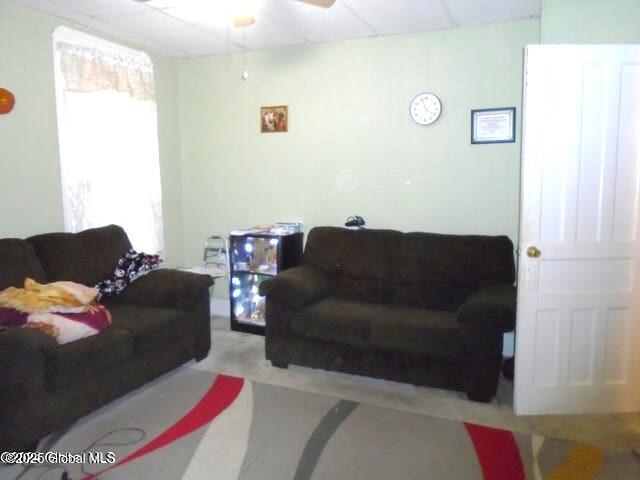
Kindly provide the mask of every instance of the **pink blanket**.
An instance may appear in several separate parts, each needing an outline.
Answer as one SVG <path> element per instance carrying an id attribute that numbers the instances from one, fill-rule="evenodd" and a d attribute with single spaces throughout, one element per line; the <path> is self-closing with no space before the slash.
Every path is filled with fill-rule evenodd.
<path id="1" fill-rule="evenodd" d="M 86 312 L 76 313 L 45 312 L 37 313 L 25 313 L 9 308 L 0 308 L 0 326 L 21 326 L 27 328 L 34 328 L 54 337 L 58 344 L 65 344 L 103 331 L 111 325 L 111 316 L 108 310 L 103 305 L 96 303 L 91 303 Z"/>

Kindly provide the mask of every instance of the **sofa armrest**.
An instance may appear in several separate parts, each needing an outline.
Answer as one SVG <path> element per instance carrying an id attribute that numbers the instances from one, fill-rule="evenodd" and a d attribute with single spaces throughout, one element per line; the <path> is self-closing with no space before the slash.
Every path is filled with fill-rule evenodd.
<path id="1" fill-rule="evenodd" d="M 139 278 L 128 286 L 120 296 L 104 297 L 104 302 L 107 306 L 121 304 L 132 304 L 146 306 L 154 306 L 172 308 L 188 311 L 193 311 L 197 309 L 203 297 L 209 298 L 209 287 L 214 283 L 212 278 L 208 275 L 197 274 L 179 270 L 162 268 L 151 272 L 144 276 Z"/>
<path id="2" fill-rule="evenodd" d="M 32 393 L 42 391 L 44 387 L 45 368 L 47 352 L 53 352 L 58 346 L 54 338 L 38 330 L 37 329 L 17 327 L 8 327 L 0 333 L 0 412 L 9 411 L 14 411 L 17 406 L 15 402 L 22 405 L 28 400 Z"/>
<path id="3" fill-rule="evenodd" d="M 260 285 L 259 294 L 265 296 L 272 297 L 285 304 L 295 308 L 301 308 L 306 305 L 314 303 L 331 295 L 332 289 L 331 282 L 328 276 L 323 272 L 317 268 L 310 265 L 302 265 L 284 271 L 272 278 L 264 281 Z"/>
<path id="4" fill-rule="evenodd" d="M 505 332 L 515 329 L 516 313 L 516 287 L 512 285 L 496 285 L 479 290 L 470 296 L 462 306 L 458 309 L 458 320 L 463 323 L 492 323 Z"/>
<path id="5" fill-rule="evenodd" d="M 51 351 L 56 349 L 58 345 L 55 339 L 51 336 L 39 330 L 28 328 L 24 328 L 16 326 L 6 328 L 0 332 L 0 367 L 17 363 L 17 358 L 32 354 L 44 353 L 46 351 Z"/>

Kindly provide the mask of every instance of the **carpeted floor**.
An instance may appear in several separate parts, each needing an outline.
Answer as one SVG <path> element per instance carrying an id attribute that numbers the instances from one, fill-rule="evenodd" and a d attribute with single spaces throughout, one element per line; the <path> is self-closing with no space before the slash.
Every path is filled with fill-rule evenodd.
<path id="1" fill-rule="evenodd" d="M 497 397 L 489 404 L 468 401 L 464 393 L 412 385 L 291 365 L 287 370 L 272 367 L 264 355 L 264 337 L 229 331 L 229 317 L 213 317 L 212 340 L 214 347 L 208 358 L 198 363 L 192 363 L 194 368 L 217 372 L 309 392 L 323 394 L 378 406 L 452 420 L 476 423 L 519 432 L 598 445 L 611 449 L 640 451 L 640 413 L 581 415 L 556 415 L 516 416 L 513 411 L 513 383 L 501 378 Z"/>
<path id="2" fill-rule="evenodd" d="M 518 480 L 523 479 L 640 479 L 640 460 L 630 452 L 608 451 L 599 447 L 547 438 L 386 408 L 205 371 L 187 366 L 177 370 L 88 416 L 67 430 L 42 439 L 40 451 L 75 452 L 116 452 L 116 464 L 53 465 L 25 468 L 20 466 L 0 467 L 0 479 L 22 480 L 124 480 L 133 479 L 174 480 L 233 480 L 446 479 Z"/>

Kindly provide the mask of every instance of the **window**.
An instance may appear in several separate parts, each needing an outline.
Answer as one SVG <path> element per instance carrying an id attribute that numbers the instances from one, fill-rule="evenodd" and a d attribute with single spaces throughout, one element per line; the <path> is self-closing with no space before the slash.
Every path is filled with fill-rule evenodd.
<path id="1" fill-rule="evenodd" d="M 54 55 L 59 144 L 65 229 L 72 232 L 113 223 L 122 226 L 127 232 L 135 249 L 150 253 L 163 251 L 163 229 L 156 104 L 153 65 L 147 54 L 60 26 L 54 33 Z"/>

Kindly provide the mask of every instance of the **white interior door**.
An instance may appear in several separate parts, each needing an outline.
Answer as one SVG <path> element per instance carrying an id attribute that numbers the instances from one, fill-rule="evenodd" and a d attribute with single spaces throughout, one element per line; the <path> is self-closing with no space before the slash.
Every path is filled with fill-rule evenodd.
<path id="1" fill-rule="evenodd" d="M 526 48 L 524 100 L 521 219 L 515 376 L 515 412 L 521 414 L 610 412 L 640 411 L 640 244 L 639 239 L 640 119 L 640 46 L 577 46 L 535 45 Z"/>

